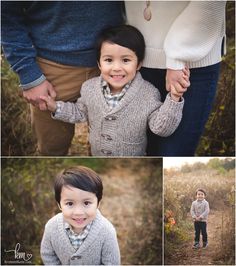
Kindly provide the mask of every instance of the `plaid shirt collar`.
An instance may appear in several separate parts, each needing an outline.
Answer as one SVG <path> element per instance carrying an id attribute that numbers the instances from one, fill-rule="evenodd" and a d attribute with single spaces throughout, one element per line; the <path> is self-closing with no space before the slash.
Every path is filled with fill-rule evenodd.
<path id="1" fill-rule="evenodd" d="M 109 86 L 107 82 L 101 77 L 101 86 L 103 94 L 108 105 L 111 109 L 117 106 L 119 102 L 123 97 L 127 91 L 130 86 L 131 82 L 127 83 L 124 87 L 120 93 L 113 95 L 112 94 Z"/>
<path id="2" fill-rule="evenodd" d="M 64 222 L 64 228 L 67 234 L 72 245 L 75 249 L 78 249 L 85 239 L 89 233 L 90 229 L 92 225 L 93 221 L 92 220 L 83 230 L 83 231 L 78 234 L 74 232 L 69 224 L 70 223 Z"/>

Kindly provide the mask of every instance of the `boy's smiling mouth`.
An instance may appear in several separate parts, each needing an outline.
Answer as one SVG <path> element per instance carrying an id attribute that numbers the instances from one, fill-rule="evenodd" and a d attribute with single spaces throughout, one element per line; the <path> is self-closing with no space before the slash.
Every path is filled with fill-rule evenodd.
<path id="1" fill-rule="evenodd" d="M 121 80 L 126 76 L 124 75 L 111 75 L 111 77 L 113 80 L 117 80 L 117 81 Z"/>
<path id="2" fill-rule="evenodd" d="M 73 219 L 77 224 L 81 224 L 87 219 L 85 218 L 79 218 L 75 219 L 73 218 Z"/>

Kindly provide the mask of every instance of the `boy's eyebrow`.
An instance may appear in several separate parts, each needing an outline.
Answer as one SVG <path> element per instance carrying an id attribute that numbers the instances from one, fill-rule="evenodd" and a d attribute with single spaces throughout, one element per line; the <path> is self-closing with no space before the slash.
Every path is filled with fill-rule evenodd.
<path id="1" fill-rule="evenodd" d="M 105 54 L 100 57 L 110 57 L 114 56 L 109 54 Z M 127 55 L 123 55 L 120 57 L 132 57 L 134 56 L 129 54 Z"/>
<path id="2" fill-rule="evenodd" d="M 66 198 L 64 199 L 62 200 L 64 201 L 76 201 L 74 199 Z M 93 200 L 94 199 L 87 197 L 89 198 L 80 199 L 83 201 L 89 200 Z"/>
<path id="3" fill-rule="evenodd" d="M 73 199 L 65 198 L 67 199 L 63 199 L 63 201 L 75 201 Z"/>

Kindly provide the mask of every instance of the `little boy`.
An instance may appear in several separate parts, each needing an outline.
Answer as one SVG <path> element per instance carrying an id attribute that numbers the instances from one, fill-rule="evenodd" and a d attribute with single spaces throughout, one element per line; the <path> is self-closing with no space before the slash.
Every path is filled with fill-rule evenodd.
<path id="1" fill-rule="evenodd" d="M 205 200 L 206 194 L 205 190 L 201 189 L 197 189 L 196 194 L 196 200 L 192 202 L 190 213 L 194 221 L 195 237 L 195 242 L 193 246 L 194 250 L 200 248 L 200 243 L 199 245 L 200 237 L 200 233 L 202 234 L 203 244 L 203 248 L 206 248 L 208 244 L 207 233 L 207 220 L 210 209 L 209 208 L 209 203 Z"/>
<path id="2" fill-rule="evenodd" d="M 112 224 L 102 215 L 98 209 L 99 203 L 102 198 L 103 188 L 102 182 L 100 178 L 95 172 L 88 168 L 80 166 L 67 169 L 60 173 L 56 178 L 54 187 L 55 193 L 55 198 L 61 211 L 47 222 L 41 244 L 41 256 L 44 264 L 49 265 L 61 264 L 64 265 L 120 265 L 120 253 L 115 230 Z"/>
<path id="3" fill-rule="evenodd" d="M 156 134 L 163 136 L 168 136 L 172 134 L 178 126 L 181 120 L 184 101 L 182 97 L 183 93 L 186 89 L 172 87 L 163 104 L 161 101 L 160 93 L 153 85 L 143 79 L 141 75 L 138 71 L 141 67 L 144 58 L 145 44 L 142 34 L 134 27 L 127 25 L 123 25 L 104 30 L 99 36 L 97 44 L 97 60 L 102 76 L 93 78 L 85 82 L 81 89 L 81 96 L 76 103 L 64 102 L 60 101 L 56 102 L 50 97 L 41 97 L 46 103 L 48 109 L 52 112 L 53 118 L 72 123 L 88 121 L 89 125 L 89 139 L 91 147 L 91 152 L 93 156 L 141 156 L 145 155 L 147 140 L 146 132 L 148 126 Z M 189 77 L 189 70 L 183 69 L 183 78 L 188 81 Z"/>

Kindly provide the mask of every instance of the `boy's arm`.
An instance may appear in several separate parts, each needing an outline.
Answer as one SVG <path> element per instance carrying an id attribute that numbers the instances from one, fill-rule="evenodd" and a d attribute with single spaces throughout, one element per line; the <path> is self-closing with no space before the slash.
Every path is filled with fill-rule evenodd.
<path id="1" fill-rule="evenodd" d="M 210 211 L 209 207 L 209 203 L 207 202 L 205 203 L 205 207 L 204 211 L 200 216 L 201 219 L 206 219 Z"/>
<path id="2" fill-rule="evenodd" d="M 182 112 L 184 103 L 184 99 L 182 97 L 180 102 L 178 102 L 171 99 L 170 92 L 166 97 L 165 101 L 159 105 L 159 107 L 151 113 L 148 119 L 148 123 L 151 131 L 156 134 L 162 137 L 166 137 L 171 135 L 177 128 L 182 118 Z M 160 95 L 159 97 L 157 93 L 153 100 L 160 103 Z"/>
<path id="3" fill-rule="evenodd" d="M 101 264 L 104 265 L 120 265 L 120 252 L 116 234 L 115 230 L 111 232 L 110 231 L 107 235 L 107 237 L 104 242 L 102 250 L 102 259 Z"/>
<path id="4" fill-rule="evenodd" d="M 195 209 L 194 206 L 194 201 L 191 206 L 190 213 L 193 219 L 196 219 Z"/>
<path id="5" fill-rule="evenodd" d="M 50 233 L 47 229 L 47 225 L 46 224 L 44 234 L 41 242 L 40 251 L 41 257 L 43 261 L 44 265 L 60 265 L 61 263 L 54 250 L 51 243 L 50 237 Z"/>
<path id="6" fill-rule="evenodd" d="M 85 100 L 87 96 L 84 95 L 83 90 L 84 84 L 81 89 L 81 97 L 79 98 L 78 99 L 76 103 L 71 102 L 67 102 L 57 101 L 56 104 L 56 109 L 55 113 L 52 114 L 52 118 L 60 120 L 65 122 L 72 123 L 84 122 L 88 120 L 88 111 L 85 102 Z"/>

